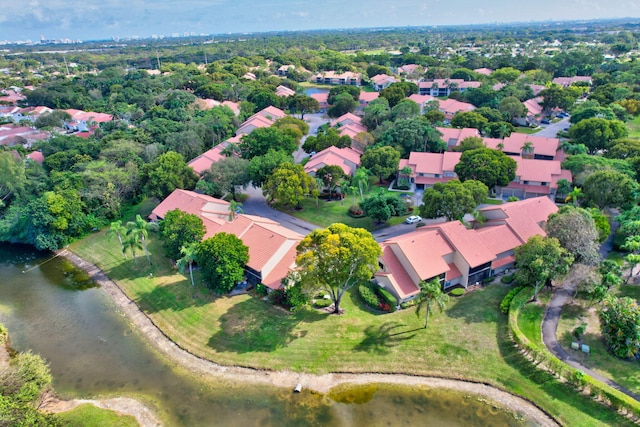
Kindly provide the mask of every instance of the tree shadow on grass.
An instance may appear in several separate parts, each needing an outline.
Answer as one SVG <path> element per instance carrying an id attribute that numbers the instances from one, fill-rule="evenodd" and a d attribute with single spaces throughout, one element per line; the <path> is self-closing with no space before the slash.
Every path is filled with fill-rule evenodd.
<path id="1" fill-rule="evenodd" d="M 251 298 L 242 301 L 234 305 L 224 314 L 220 318 L 220 330 L 209 339 L 208 346 L 219 352 L 231 351 L 236 353 L 259 352 L 269 352 L 286 346 L 296 339 L 305 337 L 308 331 L 300 328 L 306 324 L 324 319 L 330 315 L 313 310 L 306 309 L 294 314 L 285 313 L 275 308 L 262 300 Z"/>
<path id="2" fill-rule="evenodd" d="M 498 306 L 500 299 L 494 304 L 495 299 L 492 294 L 497 289 L 501 292 L 499 288 L 492 288 L 492 289 L 487 288 L 476 290 L 461 297 L 455 299 L 454 302 L 445 312 L 448 317 L 456 319 L 460 319 L 468 323 L 484 323 L 486 322 L 493 323 L 497 321 L 498 316 L 503 316 L 500 312 Z"/>
<path id="3" fill-rule="evenodd" d="M 388 354 L 392 348 L 404 341 L 412 339 L 416 334 L 415 332 L 424 328 L 405 330 L 401 330 L 407 325 L 397 322 L 388 321 L 377 327 L 371 325 L 364 330 L 365 337 L 358 345 L 354 347 L 354 351 L 359 351 L 381 355 Z"/>
<path id="4" fill-rule="evenodd" d="M 150 291 L 141 294 L 135 301 L 138 306 L 147 313 L 150 314 L 168 310 L 173 311 L 179 311 L 193 307 L 200 307 L 209 304 L 219 297 L 208 289 L 202 286 L 191 286 L 188 282 L 182 281 L 168 284 L 158 284 Z"/>

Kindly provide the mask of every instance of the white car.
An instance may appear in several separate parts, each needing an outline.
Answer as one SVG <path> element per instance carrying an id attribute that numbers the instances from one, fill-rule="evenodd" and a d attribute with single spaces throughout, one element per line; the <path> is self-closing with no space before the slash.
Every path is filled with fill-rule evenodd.
<path id="1" fill-rule="evenodd" d="M 415 215 L 413 216 L 409 216 L 405 221 L 406 224 L 412 224 L 420 222 L 423 219 L 419 216 L 415 216 Z"/>

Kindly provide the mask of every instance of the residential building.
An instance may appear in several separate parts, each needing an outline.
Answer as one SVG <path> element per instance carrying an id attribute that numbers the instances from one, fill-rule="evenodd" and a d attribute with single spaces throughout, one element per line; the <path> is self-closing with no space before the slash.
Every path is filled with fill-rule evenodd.
<path id="1" fill-rule="evenodd" d="M 334 71 L 327 71 L 316 74 L 313 78 L 313 81 L 319 84 L 342 85 L 350 85 L 361 86 L 361 74 L 352 72 L 338 73 Z"/>
<path id="2" fill-rule="evenodd" d="M 445 100 L 438 100 L 440 106 L 439 110 L 446 115 L 445 116 L 446 120 L 451 120 L 457 112 L 464 112 L 473 111 L 476 107 L 472 104 L 459 101 L 452 99 L 447 99 Z"/>
<path id="3" fill-rule="evenodd" d="M 328 96 L 329 96 L 328 92 L 325 92 L 321 93 L 313 93 L 309 96 L 313 98 L 318 102 L 319 110 L 321 112 L 325 112 L 328 108 Z"/>
<path id="4" fill-rule="evenodd" d="M 457 175 L 454 170 L 455 165 L 459 162 L 462 153 L 458 152 L 432 153 L 422 152 L 411 152 L 408 159 L 401 159 L 399 163 L 399 171 L 408 166 L 412 171 L 408 178 L 410 183 L 417 189 L 424 189 L 432 186 L 437 182 L 446 182 L 453 179 L 457 179 Z"/>
<path id="5" fill-rule="evenodd" d="M 532 235 L 546 235 L 542 227 L 550 214 L 557 211 L 555 204 L 545 197 L 489 207 L 480 211 L 488 219 L 479 229 L 469 229 L 458 221 L 444 222 L 423 227 L 407 234 L 389 239 L 381 243 L 382 255 L 379 261 L 381 269 L 375 275 L 376 282 L 396 296 L 400 302 L 411 300 L 419 294 L 419 282 L 437 278 L 444 290 L 458 286 L 467 287 L 512 266 L 515 260 L 514 250 L 526 242 Z"/>
<path id="6" fill-rule="evenodd" d="M 565 88 L 579 82 L 584 82 L 588 84 L 588 85 L 592 85 L 592 78 L 589 76 L 574 76 L 572 77 L 557 77 L 552 80 L 552 82 L 561 86 Z"/>
<path id="7" fill-rule="evenodd" d="M 211 165 L 227 157 L 224 152 L 230 145 L 239 143 L 242 136 L 238 135 L 219 144 L 188 162 L 188 164 L 198 175 L 202 175 L 206 170 L 210 169 Z"/>
<path id="8" fill-rule="evenodd" d="M 511 135 L 503 139 L 493 138 L 484 138 L 485 146 L 494 149 L 498 149 L 510 156 L 520 156 L 532 158 L 538 160 L 564 160 L 564 153 L 560 148 L 560 142 L 558 138 L 550 138 L 513 132 Z M 528 150 L 524 148 L 529 146 L 532 147 Z"/>
<path id="9" fill-rule="evenodd" d="M 278 108 L 273 106 L 269 106 L 251 116 L 243 123 L 240 126 L 236 132 L 236 135 L 250 134 L 255 129 L 259 128 L 270 127 L 277 120 L 286 116 L 285 112 Z"/>
<path id="10" fill-rule="evenodd" d="M 426 95 L 412 94 L 407 98 L 417 103 L 420 107 L 420 114 L 424 114 L 428 103 L 433 101 L 437 101 L 438 100 L 430 95 Z"/>
<path id="11" fill-rule="evenodd" d="M 453 147 L 458 146 L 461 142 L 467 138 L 472 137 L 481 137 L 480 133 L 477 129 L 473 128 L 453 128 L 435 127 L 442 135 L 441 139 L 446 142 L 449 149 Z"/>
<path id="12" fill-rule="evenodd" d="M 384 74 L 379 74 L 374 76 L 370 79 L 372 87 L 375 91 L 380 91 L 388 87 L 392 84 L 398 82 L 399 80 L 392 76 Z"/>
<path id="13" fill-rule="evenodd" d="M 283 65 L 278 68 L 277 73 L 278 76 L 285 77 L 287 76 L 290 70 L 295 70 L 295 65 L 290 65 L 292 64 L 288 65 Z"/>
<path id="14" fill-rule="evenodd" d="M 357 108 L 358 112 L 363 112 L 364 108 L 369 105 L 370 102 L 378 98 L 380 93 L 376 92 L 367 92 L 361 91 L 359 97 L 359 104 Z"/>
<path id="15" fill-rule="evenodd" d="M 489 68 L 480 68 L 472 70 L 475 72 L 483 75 L 488 76 L 492 74 L 494 70 L 493 70 Z"/>
<path id="16" fill-rule="evenodd" d="M 327 166 L 339 166 L 347 176 L 352 176 L 360 165 L 360 161 L 361 153 L 351 148 L 340 148 L 333 146 L 331 146 L 312 156 L 304 167 L 304 171 L 310 175 L 314 176 L 318 169 Z"/>
<path id="17" fill-rule="evenodd" d="M 287 97 L 295 95 L 295 91 L 285 86 L 281 85 L 279 85 L 276 89 L 276 95 L 280 97 Z"/>
<path id="18" fill-rule="evenodd" d="M 423 81 L 418 83 L 419 93 L 421 95 L 430 95 L 436 97 L 442 97 L 449 96 L 454 91 L 464 92 L 466 90 L 470 88 L 477 88 L 481 86 L 481 82 L 475 81 L 466 81 L 462 79 L 435 79 L 432 81 Z"/>
<path id="19" fill-rule="evenodd" d="M 161 202 L 152 212 L 150 219 L 155 221 L 163 219 L 168 211 L 176 209 L 199 216 L 203 221 L 206 228 L 205 239 L 221 232 L 225 232 L 237 236 L 249 250 L 249 261 L 245 267 L 246 281 L 253 285 L 261 283 L 272 289 L 280 289 L 282 279 L 295 267 L 296 247 L 304 236 L 282 226 L 278 223 L 269 219 L 257 216 L 241 214 L 234 214 L 230 221 L 229 212 L 229 203 L 224 201 L 190 191 L 177 189 Z"/>

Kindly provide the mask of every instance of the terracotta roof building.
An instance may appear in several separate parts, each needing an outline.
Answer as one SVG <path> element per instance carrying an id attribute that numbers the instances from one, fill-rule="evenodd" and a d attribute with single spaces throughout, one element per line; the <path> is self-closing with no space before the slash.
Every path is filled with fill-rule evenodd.
<path id="1" fill-rule="evenodd" d="M 235 235 L 249 248 L 249 261 L 245 267 L 247 281 L 252 284 L 262 283 L 272 289 L 278 289 L 284 276 L 295 267 L 296 248 L 303 236 L 282 226 L 278 223 L 269 219 L 257 216 L 241 214 L 235 214 L 233 219 L 229 222 L 229 203 L 224 201 L 190 191 L 177 189 L 173 192 L 153 210 L 150 219 L 155 220 L 162 220 L 168 211 L 176 209 L 199 216 L 203 221 L 206 228 L 205 239 L 223 231 Z"/>
<path id="2" fill-rule="evenodd" d="M 418 295 L 420 281 L 437 278 L 444 289 L 460 286 L 467 287 L 514 265 L 514 249 L 525 243 L 533 235 L 546 235 L 542 227 L 549 214 L 557 211 L 557 207 L 546 196 L 538 199 L 532 199 L 495 206 L 482 210 L 483 215 L 489 219 L 480 229 L 468 229 L 458 221 L 447 222 L 423 227 L 404 235 L 386 240 L 382 243 L 381 270 L 375 274 L 375 279 L 379 285 L 391 292 L 402 302 L 409 300 Z"/>
<path id="3" fill-rule="evenodd" d="M 355 173 L 355 170 L 359 167 L 361 154 L 352 148 L 339 148 L 334 146 L 330 146 L 316 154 L 305 164 L 304 171 L 310 175 L 314 176 L 317 170 L 325 166 L 340 166 L 346 175 L 351 176 Z"/>
<path id="4" fill-rule="evenodd" d="M 470 88 L 477 88 L 481 86 L 481 82 L 475 81 L 466 81 L 462 79 L 435 79 L 431 81 L 418 82 L 419 95 L 430 95 L 436 97 L 441 97 L 448 96 L 455 91 L 463 92 Z"/>

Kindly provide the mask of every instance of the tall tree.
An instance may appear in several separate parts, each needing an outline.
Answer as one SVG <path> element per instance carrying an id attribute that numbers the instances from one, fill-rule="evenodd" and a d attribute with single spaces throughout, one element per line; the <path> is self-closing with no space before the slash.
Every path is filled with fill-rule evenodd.
<path id="1" fill-rule="evenodd" d="M 135 221 L 131 221 L 127 222 L 126 226 L 127 230 L 127 235 L 141 243 L 148 261 L 149 265 L 152 265 L 146 242 L 148 238 L 148 231 L 156 229 L 156 225 L 152 223 L 146 221 L 138 214 L 135 219 Z"/>
<path id="2" fill-rule="evenodd" d="M 382 183 L 383 179 L 389 176 L 398 170 L 398 166 L 400 158 L 400 153 L 392 147 L 384 146 L 383 147 L 371 148 L 364 153 L 361 158 L 361 164 L 379 178 L 379 182 Z"/>
<path id="3" fill-rule="evenodd" d="M 596 117 L 583 120 L 569 128 L 568 135 L 574 144 L 584 144 L 587 148 L 590 154 L 594 154 L 601 150 L 606 150 L 610 148 L 613 141 L 626 137 L 628 133 L 627 129 L 623 122 L 616 120 L 608 120 Z"/>
<path id="4" fill-rule="evenodd" d="M 263 186 L 263 194 L 268 195 L 268 203 L 277 203 L 287 207 L 298 207 L 303 198 L 311 192 L 315 186 L 315 182 L 313 178 L 304 172 L 303 166 L 299 164 L 283 163 L 275 169 L 272 175 L 268 178 Z"/>
<path id="5" fill-rule="evenodd" d="M 181 248 L 195 242 L 200 242 L 204 235 L 206 230 L 202 219 L 197 215 L 184 212 L 178 208 L 178 209 L 171 210 L 166 213 L 164 219 L 159 222 L 159 237 L 168 257 L 174 260 L 179 259 L 181 254 Z"/>
<path id="6" fill-rule="evenodd" d="M 181 154 L 170 151 L 161 155 L 152 163 L 145 168 L 145 174 L 146 190 L 150 196 L 162 199 L 166 197 L 177 188 L 182 189 L 194 189 L 198 178 L 193 169 L 186 164 Z"/>
<path id="7" fill-rule="evenodd" d="M 517 166 L 516 161 L 506 155 L 501 151 L 488 148 L 480 148 L 463 152 L 459 162 L 454 169 L 460 180 L 464 182 L 465 180 L 472 179 L 480 181 L 486 185 L 489 189 L 493 189 L 496 185 L 501 186 L 505 186 L 514 179 Z"/>
<path id="8" fill-rule="evenodd" d="M 329 165 L 319 168 L 316 172 L 316 177 L 320 178 L 325 186 L 329 189 L 329 197 L 331 201 L 333 192 L 336 188 L 341 185 L 349 177 L 344 172 L 340 166 L 334 165 Z"/>
<path id="9" fill-rule="evenodd" d="M 517 271 L 517 281 L 523 285 L 533 286 L 534 290 L 533 301 L 537 301 L 537 295 L 540 289 L 545 285 L 550 284 L 556 278 L 568 273 L 570 265 L 573 261 L 573 256 L 565 249 L 560 244 L 557 238 L 543 237 L 539 235 L 531 236 L 525 244 L 515 249 L 515 256 Z"/>
<path id="10" fill-rule="evenodd" d="M 583 190 L 586 201 L 595 205 L 602 209 L 606 207 L 624 207 L 633 205 L 637 199 L 638 184 L 627 175 L 623 173 L 611 170 L 600 170 L 589 175 L 584 181 Z"/>
<path id="11" fill-rule="evenodd" d="M 636 358 L 640 352 L 640 309 L 637 303 L 634 299 L 628 297 L 620 298 L 609 297 L 605 299 L 604 308 L 598 312 L 599 316 L 602 334 L 608 347 L 614 355 L 620 358 L 631 359 Z"/>
<path id="12" fill-rule="evenodd" d="M 599 236 L 593 219 L 590 213 L 583 209 L 572 206 L 564 206 L 556 213 L 550 215 L 546 225 L 546 229 L 547 235 L 558 239 L 560 243 L 574 258 L 576 262 L 589 265 L 595 265 L 599 260 L 600 256 L 598 252 L 598 240 Z"/>
<path id="13" fill-rule="evenodd" d="M 12 152 L 0 152 L 0 208 L 15 194 L 23 189 L 27 183 L 27 179 L 25 173 L 25 167 L 22 160 L 14 156 Z"/>
<path id="14" fill-rule="evenodd" d="M 215 291 L 220 294 L 227 293 L 232 290 L 237 283 L 242 281 L 244 277 L 244 267 L 249 260 L 248 249 L 239 238 L 232 234 L 220 232 L 200 243 L 197 249 L 196 254 L 204 282 Z"/>
<path id="15" fill-rule="evenodd" d="M 296 263 L 300 269 L 301 283 L 308 289 L 314 290 L 319 289 L 328 292 L 334 304 L 334 313 L 340 313 L 340 302 L 345 292 L 361 280 L 370 280 L 373 275 L 378 268 L 378 258 L 381 254 L 381 250 L 371 233 L 361 228 L 352 228 L 340 223 L 335 223 L 326 228 L 314 230 L 301 241 L 297 248 Z"/>
<path id="16" fill-rule="evenodd" d="M 275 169 L 283 163 L 293 163 L 293 157 L 282 150 L 278 150 L 270 149 L 267 153 L 261 156 L 257 156 L 251 159 L 248 169 L 248 175 L 251 182 L 254 187 L 261 187 L 269 176 L 272 174 Z"/>
<path id="17" fill-rule="evenodd" d="M 270 150 L 281 150 L 291 155 L 298 147 L 295 138 L 285 132 L 284 130 L 273 127 L 267 128 L 260 128 L 256 129 L 249 134 L 243 136 L 239 145 L 239 149 L 243 158 L 248 159 L 266 154 Z"/>
<path id="18" fill-rule="evenodd" d="M 472 192 L 467 188 L 458 180 L 453 180 L 446 183 L 435 183 L 432 187 L 425 190 L 423 196 L 423 203 L 420 207 L 420 212 L 423 217 L 430 218 L 435 218 L 446 217 L 448 221 L 457 220 L 461 220 L 465 214 L 473 211 L 476 205 Z"/>
<path id="19" fill-rule="evenodd" d="M 119 242 L 125 258 L 126 258 L 126 254 L 122 236 L 126 233 L 127 229 L 123 225 L 121 220 L 116 220 L 118 221 L 111 222 L 109 228 L 106 233 L 107 237 L 117 236 Z"/>
<path id="20" fill-rule="evenodd" d="M 425 330 L 428 326 L 428 321 L 431 314 L 431 308 L 434 303 L 438 306 L 441 311 L 442 311 L 450 298 L 442 292 L 442 286 L 437 278 L 434 278 L 428 281 L 422 281 L 419 283 L 420 293 L 418 294 L 416 308 L 416 315 L 419 317 L 422 310 L 425 309 Z"/>
<path id="21" fill-rule="evenodd" d="M 192 286 L 195 286 L 193 274 L 193 263 L 197 261 L 197 249 L 200 242 L 192 242 L 188 244 L 181 247 L 180 251 L 182 256 L 177 260 L 176 264 L 181 274 L 184 274 L 185 267 L 188 267 L 189 271 L 190 278 Z"/>
<path id="22" fill-rule="evenodd" d="M 210 168 L 204 172 L 197 188 L 203 188 L 207 194 L 218 197 L 222 197 L 229 193 L 235 201 L 236 197 L 236 187 L 246 188 L 250 181 L 249 172 L 250 160 L 234 157 L 226 157 L 212 164 Z M 201 184 L 204 181 L 208 185 Z"/>

